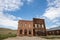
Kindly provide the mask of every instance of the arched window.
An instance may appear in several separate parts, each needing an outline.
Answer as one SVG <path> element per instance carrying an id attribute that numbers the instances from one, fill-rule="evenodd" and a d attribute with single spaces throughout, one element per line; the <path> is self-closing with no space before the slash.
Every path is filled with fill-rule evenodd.
<path id="1" fill-rule="evenodd" d="M 30 23 L 29 25 L 29 29 L 31 27 Z"/>
<path id="2" fill-rule="evenodd" d="M 31 30 L 29 30 L 29 34 L 31 34 Z"/>
<path id="3" fill-rule="evenodd" d="M 26 29 L 26 24 L 24 24 L 24 28 Z"/>
<path id="4" fill-rule="evenodd" d="M 20 31 L 20 34 L 22 34 L 22 28 Z"/>
<path id="5" fill-rule="evenodd" d="M 27 35 L 27 29 L 25 29 L 24 32 L 25 35 Z"/>
<path id="6" fill-rule="evenodd" d="M 20 27 L 24 26 L 22 25 L 24 24 L 20 23 Z"/>
<path id="7" fill-rule="evenodd" d="M 26 24 L 24 24 L 24 27 L 26 27 Z"/>

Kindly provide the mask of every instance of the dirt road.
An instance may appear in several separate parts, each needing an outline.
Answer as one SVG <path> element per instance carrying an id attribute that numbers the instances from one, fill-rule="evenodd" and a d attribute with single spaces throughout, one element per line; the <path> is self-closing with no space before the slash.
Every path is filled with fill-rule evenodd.
<path id="1" fill-rule="evenodd" d="M 3 40 L 60 40 L 58 39 L 46 39 L 38 37 L 32 37 L 22 36 L 24 37 L 20 37 L 8 38 Z"/>

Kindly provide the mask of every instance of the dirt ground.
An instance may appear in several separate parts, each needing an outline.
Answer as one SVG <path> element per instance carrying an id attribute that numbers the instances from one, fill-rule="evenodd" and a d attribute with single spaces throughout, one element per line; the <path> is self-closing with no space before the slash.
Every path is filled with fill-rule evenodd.
<path id="1" fill-rule="evenodd" d="M 5 40 L 60 40 L 60 39 L 46 39 L 39 37 L 32 37 L 24 36 L 22 37 L 16 37 L 4 39 Z"/>

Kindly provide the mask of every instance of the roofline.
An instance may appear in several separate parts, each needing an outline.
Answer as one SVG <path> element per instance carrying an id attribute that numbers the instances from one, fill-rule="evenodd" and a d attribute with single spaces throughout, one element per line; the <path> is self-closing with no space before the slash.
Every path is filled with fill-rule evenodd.
<path id="1" fill-rule="evenodd" d="M 32 20 L 20 20 L 18 21 L 23 21 L 34 22 Z"/>
<path id="2" fill-rule="evenodd" d="M 32 18 L 34 19 L 38 19 L 45 20 L 43 18 Z"/>

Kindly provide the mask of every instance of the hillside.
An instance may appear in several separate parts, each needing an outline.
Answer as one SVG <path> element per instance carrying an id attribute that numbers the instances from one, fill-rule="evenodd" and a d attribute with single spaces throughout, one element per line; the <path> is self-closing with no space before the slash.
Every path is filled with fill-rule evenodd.
<path id="1" fill-rule="evenodd" d="M 13 30 L 5 28 L 0 28 L 0 34 L 6 34 L 10 33 L 15 34 L 17 33 L 17 30 Z"/>

